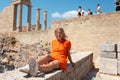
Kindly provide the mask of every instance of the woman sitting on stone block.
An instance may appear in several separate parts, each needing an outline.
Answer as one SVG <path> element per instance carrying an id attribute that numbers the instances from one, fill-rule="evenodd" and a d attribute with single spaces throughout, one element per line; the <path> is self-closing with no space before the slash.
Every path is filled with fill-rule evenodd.
<path id="1" fill-rule="evenodd" d="M 54 31 L 56 39 L 52 41 L 52 49 L 50 54 L 46 54 L 46 55 L 40 57 L 36 60 L 32 57 L 31 56 L 28 63 L 29 64 L 25 66 L 21 68 L 20 67 L 20 71 L 28 73 L 32 76 L 37 76 L 38 71 L 43 72 L 49 72 L 55 69 L 60 69 L 64 72 L 66 69 L 66 65 L 68 60 L 68 58 L 73 67 L 75 66 L 75 65 L 72 60 L 70 55 L 71 43 L 70 41 L 66 39 L 67 36 L 66 35 L 63 28 L 59 28 L 55 29 L 55 33 Z"/>

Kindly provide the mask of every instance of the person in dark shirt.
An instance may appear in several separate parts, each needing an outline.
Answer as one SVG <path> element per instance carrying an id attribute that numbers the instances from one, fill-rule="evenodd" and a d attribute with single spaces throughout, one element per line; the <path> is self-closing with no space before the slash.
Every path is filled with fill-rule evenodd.
<path id="1" fill-rule="evenodd" d="M 93 14 L 90 9 L 88 9 L 87 14 L 89 15 L 93 15 Z"/>
<path id="2" fill-rule="evenodd" d="M 116 2 L 116 11 L 120 11 L 120 2 Z"/>
<path id="3" fill-rule="evenodd" d="M 115 0 L 114 3 L 116 6 L 115 10 L 118 11 L 120 11 L 120 0 Z"/>

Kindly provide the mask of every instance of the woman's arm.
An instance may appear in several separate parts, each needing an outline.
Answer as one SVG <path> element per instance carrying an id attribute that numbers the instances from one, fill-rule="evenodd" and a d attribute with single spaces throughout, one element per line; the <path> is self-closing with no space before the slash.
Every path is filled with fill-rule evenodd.
<path id="1" fill-rule="evenodd" d="M 71 46 L 71 42 L 69 41 L 67 41 L 67 45 L 66 43 L 67 47 L 66 51 L 68 54 L 68 58 L 73 67 L 75 66 L 75 64 L 72 60 L 70 53 Z"/>
<path id="2" fill-rule="evenodd" d="M 68 58 L 73 67 L 75 66 L 75 64 L 72 60 L 70 53 L 69 51 L 68 56 Z"/>

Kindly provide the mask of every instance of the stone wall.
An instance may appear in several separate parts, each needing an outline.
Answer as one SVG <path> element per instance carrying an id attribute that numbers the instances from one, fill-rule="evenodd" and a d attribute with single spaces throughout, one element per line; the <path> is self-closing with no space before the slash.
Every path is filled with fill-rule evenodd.
<path id="1" fill-rule="evenodd" d="M 100 67 L 100 72 L 102 73 L 113 74 L 117 75 L 118 73 L 119 68 L 118 67 L 118 63 L 116 62 L 120 61 L 118 59 L 117 48 L 115 43 L 106 42 L 106 43 L 101 44 L 100 47 L 100 53 L 99 51 L 100 57 L 100 61 L 99 59 Z"/>
<path id="2" fill-rule="evenodd" d="M 109 41 L 110 42 L 116 42 L 120 41 L 120 24 L 119 26 L 120 21 L 119 16 L 120 12 L 116 12 L 112 13 L 105 13 L 103 14 L 90 16 L 80 17 L 72 19 L 57 21 L 53 22 L 52 27 L 55 27 L 60 26 L 64 27 L 67 32 L 66 32 L 69 38 L 72 42 L 73 46 L 73 49 L 76 49 L 81 51 L 88 50 L 94 51 L 94 57 L 97 57 L 98 55 L 98 50 L 99 52 L 98 48 L 101 43 Z"/>
<path id="3" fill-rule="evenodd" d="M 120 52 L 119 54 L 120 50 L 120 43 L 116 43 L 106 42 L 100 45 L 100 53 L 99 51 L 100 56 L 99 65 L 100 63 L 99 73 L 100 71 L 100 76 L 102 79 L 103 80 L 108 80 L 107 78 L 110 78 L 109 80 L 113 80 L 115 79 L 113 78 L 116 77 L 116 79 L 115 80 L 119 80 L 120 80 L 120 75 L 119 77 L 120 73 Z M 106 78 L 104 77 L 103 76 L 103 75 L 106 76 L 106 73 L 108 77 Z"/>
<path id="4" fill-rule="evenodd" d="M 11 6 L 13 5 L 9 6 L 3 9 L 3 10 L 0 14 L 0 32 L 12 32 L 13 30 L 13 6 Z"/>
<path id="5" fill-rule="evenodd" d="M 54 29 L 57 27 L 62 27 L 64 28 L 69 40 L 72 42 L 72 49 L 82 51 L 93 51 L 94 55 L 94 61 L 96 65 L 94 66 L 98 67 L 97 57 L 99 56 L 98 53 L 99 52 L 98 48 L 101 43 L 108 42 L 119 42 L 120 40 L 120 27 L 119 22 L 120 24 L 120 18 L 119 16 L 120 12 L 105 13 L 97 15 L 87 16 L 78 17 L 69 19 L 65 19 L 56 21 L 53 21 L 49 29 L 44 31 L 40 30 L 41 31 L 22 32 L 20 33 L 12 32 L 12 21 L 13 19 L 11 15 L 13 14 L 12 6 L 8 6 L 10 7 L 5 8 L 1 14 L 0 12 L 0 31 L 3 32 L 11 32 L 13 33 L 8 33 L 8 35 L 13 36 L 14 36 L 21 42 L 31 44 L 36 43 L 42 40 L 44 40 L 50 42 L 51 42 L 51 40 L 55 38 L 54 35 Z"/>
<path id="6" fill-rule="evenodd" d="M 27 32 L 19 33 L 12 33 L 12 35 L 15 35 L 18 40 L 23 42 L 26 43 L 35 43 L 41 41 L 39 40 L 44 40 L 50 42 L 51 42 L 51 40 L 55 38 L 54 35 L 54 31 L 56 27 L 63 27 L 68 37 L 68 38 L 72 43 L 72 49 L 80 51 L 93 51 L 94 55 L 94 60 L 96 68 L 97 67 L 99 66 L 97 60 L 98 62 L 97 57 L 99 56 L 98 51 L 99 53 L 99 46 L 101 43 L 108 42 L 119 42 L 120 40 L 120 27 L 119 22 L 120 24 L 120 18 L 119 16 L 120 12 L 115 12 L 111 13 L 105 13 L 97 15 L 87 16 L 79 17 L 68 19 L 61 20 L 57 21 L 53 21 L 50 28 L 48 30 L 44 31 L 31 32 L 25 33 Z"/>

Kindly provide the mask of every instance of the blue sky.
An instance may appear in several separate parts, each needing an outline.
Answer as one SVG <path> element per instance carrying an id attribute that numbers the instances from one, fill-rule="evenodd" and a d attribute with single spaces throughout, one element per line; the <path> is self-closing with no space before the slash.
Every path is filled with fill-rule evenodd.
<path id="1" fill-rule="evenodd" d="M 47 22 L 47 27 L 49 27 L 50 26 L 52 21 L 55 20 L 63 19 L 68 18 L 77 17 L 77 13 L 76 11 L 78 8 L 78 6 L 81 6 L 84 11 L 87 11 L 87 9 L 92 9 L 90 10 L 94 13 L 96 13 L 96 4 L 99 3 L 101 7 L 103 13 L 114 12 L 115 10 L 115 5 L 113 4 L 114 0 L 31 0 L 32 6 L 32 24 L 35 24 L 36 22 L 36 10 L 37 8 L 41 8 L 40 22 L 43 26 L 43 14 L 46 9 L 48 11 L 47 20 L 48 24 Z M 12 0 L 0 0 L 0 14 L 4 8 L 10 5 L 10 4 Z M 27 8 L 26 6 L 22 6 L 24 7 L 23 14 L 24 18 L 23 19 L 23 25 L 26 25 L 27 19 L 26 17 L 27 13 Z"/>

